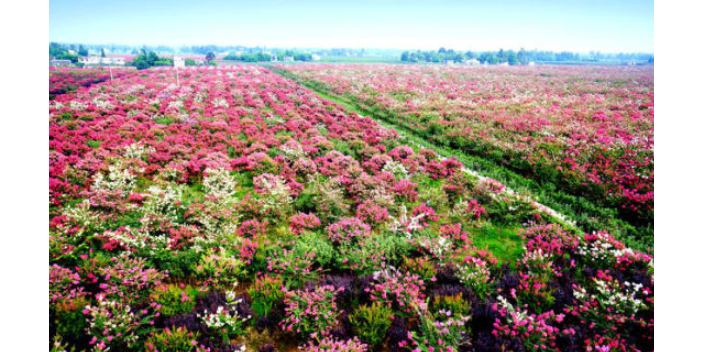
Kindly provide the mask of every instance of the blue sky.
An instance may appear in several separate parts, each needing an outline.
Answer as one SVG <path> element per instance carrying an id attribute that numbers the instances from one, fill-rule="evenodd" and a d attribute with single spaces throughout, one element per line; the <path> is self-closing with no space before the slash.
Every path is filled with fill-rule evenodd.
<path id="1" fill-rule="evenodd" d="M 453 48 L 463 50 L 530 49 L 617 52 L 654 52 L 654 1 L 627 0 L 597 1 L 546 0 L 538 1 L 376 1 L 277 1 L 173 0 L 169 1 L 107 0 L 50 0 L 50 41 L 97 44 L 168 45 L 203 45 L 207 44 L 281 47 L 327 47 L 421 49 Z"/>

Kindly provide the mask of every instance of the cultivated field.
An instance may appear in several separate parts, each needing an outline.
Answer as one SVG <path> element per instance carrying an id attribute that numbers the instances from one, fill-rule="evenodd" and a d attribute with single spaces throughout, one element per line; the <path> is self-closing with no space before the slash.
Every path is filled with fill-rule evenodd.
<path id="1" fill-rule="evenodd" d="M 255 66 L 224 67 L 193 67 L 179 71 L 179 82 L 172 67 L 134 71 L 56 96 L 49 103 L 49 235 L 50 347 L 90 351 L 424 351 L 652 351 L 654 334 L 653 254 L 628 247 L 604 230 L 615 228 L 623 238 L 647 248 L 647 226 L 652 222 L 653 70 L 574 68 L 468 70 L 427 66 L 285 66 L 286 71 Z M 565 199 L 588 202 L 583 206 L 618 210 L 581 216 L 580 210 L 571 211 L 566 219 L 545 207 L 571 209 Z M 52 75 L 51 87 L 74 86 L 72 74 Z M 502 176 L 502 181 L 478 175 L 464 166 Z M 302 87 L 287 77 L 303 80 L 323 95 Z M 325 99 L 328 95 L 346 103 L 342 106 Z M 444 158 L 448 150 L 458 158 Z"/>
<path id="2" fill-rule="evenodd" d="M 64 94 L 75 90 L 81 87 L 87 87 L 91 85 L 109 80 L 111 77 L 109 69 L 94 69 L 88 68 L 84 69 L 62 68 L 55 68 L 51 67 L 49 73 L 49 98 L 52 99 L 57 95 Z M 135 71 L 131 68 L 115 68 L 111 69 L 114 79 L 123 75 Z"/>
<path id="3" fill-rule="evenodd" d="M 609 230 L 642 249 L 653 248 L 654 190 L 654 87 L 652 66 L 637 67 L 597 66 L 483 67 L 461 67 L 405 65 L 297 65 L 278 67 L 294 78 L 315 89 L 353 103 L 360 109 L 426 140 L 478 160 L 476 166 L 501 177 L 513 186 L 530 190 L 552 206 L 573 218 L 586 230 Z M 503 168 L 516 175 L 508 175 Z"/>

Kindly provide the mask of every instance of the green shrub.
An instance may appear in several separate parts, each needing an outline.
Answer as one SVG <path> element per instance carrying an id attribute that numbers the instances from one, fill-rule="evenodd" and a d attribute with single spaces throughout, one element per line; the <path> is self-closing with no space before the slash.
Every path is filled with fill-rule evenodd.
<path id="1" fill-rule="evenodd" d="M 281 278 L 265 275 L 256 278 L 256 279 L 252 286 L 247 291 L 252 301 L 251 307 L 255 314 L 259 316 L 267 316 L 276 303 L 283 301 L 284 293 L 281 288 L 283 284 Z"/>
<path id="2" fill-rule="evenodd" d="M 183 327 L 179 327 L 172 330 L 168 328 L 149 337 L 145 343 L 146 351 L 172 352 L 191 351 L 194 346 L 194 341 L 196 341 L 200 333 L 196 332 L 192 332 Z"/>
<path id="3" fill-rule="evenodd" d="M 332 260 L 336 253 L 331 242 L 324 236 L 318 233 L 304 232 L 297 240 L 294 248 L 294 252 L 301 255 L 301 256 L 312 252 L 316 254 L 314 260 L 322 267 L 328 265 Z"/>
<path id="4" fill-rule="evenodd" d="M 189 286 L 182 289 L 175 285 L 167 285 L 155 290 L 153 297 L 155 302 L 161 305 L 160 312 L 167 316 L 173 316 L 192 312 L 195 306 L 195 297 L 199 295 L 198 289 Z"/>
<path id="5" fill-rule="evenodd" d="M 391 308 L 378 302 L 376 302 L 371 305 L 362 306 L 349 316 L 350 322 L 363 342 L 367 343 L 373 346 L 380 344 L 383 340 L 392 320 L 393 313 Z"/>
<path id="6" fill-rule="evenodd" d="M 84 298 L 78 298 L 78 299 L 58 303 L 56 307 L 55 324 L 56 322 L 56 333 L 69 341 L 78 341 L 84 334 L 86 326 L 86 319 L 82 311 L 89 302 Z"/>

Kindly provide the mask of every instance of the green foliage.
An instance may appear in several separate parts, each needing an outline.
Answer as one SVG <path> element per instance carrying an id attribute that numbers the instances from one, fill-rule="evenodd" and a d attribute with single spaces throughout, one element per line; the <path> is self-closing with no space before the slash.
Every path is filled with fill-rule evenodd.
<path id="1" fill-rule="evenodd" d="M 382 342 L 387 331 L 392 321 L 393 313 L 391 308 L 379 302 L 376 302 L 370 305 L 363 305 L 352 314 L 349 317 L 350 322 L 363 342 L 373 346 L 377 346 Z"/>
<path id="2" fill-rule="evenodd" d="M 193 342 L 196 341 L 199 336 L 199 332 L 192 332 L 183 327 L 178 327 L 172 330 L 168 328 L 162 331 L 156 333 L 148 338 L 145 344 L 148 350 L 153 350 L 161 352 L 176 352 L 189 351 L 193 350 L 194 344 Z"/>
<path id="3" fill-rule="evenodd" d="M 431 307 L 433 312 L 437 313 L 441 310 L 448 311 L 452 312 L 452 315 L 456 317 L 463 316 L 469 316 L 472 308 L 471 303 L 463 298 L 461 293 L 457 293 L 459 294 L 451 295 L 435 296 L 432 303 Z"/>
<path id="4" fill-rule="evenodd" d="M 55 309 L 55 313 L 56 333 L 70 341 L 77 341 L 83 336 L 86 326 L 86 319 L 82 311 L 89 302 L 84 298 L 80 298 L 70 301 L 59 302 Z"/>
<path id="5" fill-rule="evenodd" d="M 168 270 L 170 277 L 181 278 L 189 277 L 195 274 L 194 270 L 202 255 L 193 250 L 186 250 L 184 251 L 157 251 L 150 257 L 150 261 L 154 266 L 160 270 Z"/>
<path id="6" fill-rule="evenodd" d="M 156 289 L 153 295 L 154 302 L 155 302 L 161 305 L 160 312 L 167 316 L 173 316 L 192 312 L 195 306 L 196 298 L 199 294 L 198 289 L 188 286 L 181 288 L 175 285 L 169 285 Z"/>
<path id="7" fill-rule="evenodd" d="M 282 290 L 283 285 L 282 278 L 265 275 L 257 277 L 255 281 L 247 292 L 252 300 L 251 308 L 257 316 L 267 316 L 275 304 L 283 301 L 284 293 Z"/>
<path id="8" fill-rule="evenodd" d="M 419 276 L 426 282 L 430 282 L 434 278 L 437 273 L 437 269 L 433 263 L 429 258 L 424 257 L 414 258 L 410 258 L 404 257 L 403 260 L 404 266 L 408 272 L 415 274 Z"/>
<path id="9" fill-rule="evenodd" d="M 238 277 L 242 276 L 245 272 L 245 263 L 239 259 L 220 253 L 218 254 L 207 254 L 202 257 L 200 263 L 196 266 L 195 273 L 198 278 L 205 280 L 206 283 L 211 283 L 216 286 L 231 287 L 233 283 L 237 282 Z"/>
<path id="10" fill-rule="evenodd" d="M 155 123 L 162 125 L 169 125 L 175 122 L 175 121 L 173 118 L 169 117 L 164 117 L 160 118 L 154 119 Z"/>
<path id="11" fill-rule="evenodd" d="M 155 66 L 173 66 L 173 59 L 165 57 L 159 57 L 155 52 L 151 51 L 147 53 L 144 48 L 141 53 L 133 59 L 134 60 L 128 64 L 133 66 L 140 70 L 146 69 Z"/>
<path id="12" fill-rule="evenodd" d="M 96 140 L 89 140 L 85 143 L 90 147 L 95 149 L 98 148 L 99 148 L 102 143 L 102 141 Z"/>
<path id="13" fill-rule="evenodd" d="M 325 236 L 316 232 L 303 232 L 296 241 L 296 244 L 294 248 L 294 253 L 300 254 L 301 256 L 307 253 L 315 253 L 315 262 L 324 267 L 331 262 L 336 253 L 330 240 Z"/>

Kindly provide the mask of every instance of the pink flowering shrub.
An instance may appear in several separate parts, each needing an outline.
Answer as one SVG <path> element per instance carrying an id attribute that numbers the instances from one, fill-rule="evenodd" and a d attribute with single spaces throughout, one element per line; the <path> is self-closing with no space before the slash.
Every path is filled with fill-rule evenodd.
<path id="1" fill-rule="evenodd" d="M 400 180 L 397 184 L 392 187 L 393 191 L 398 198 L 403 201 L 412 202 L 417 201 L 418 197 L 418 193 L 416 190 L 417 184 L 412 182 L 408 180 Z"/>
<path id="2" fill-rule="evenodd" d="M 92 305 L 85 308 L 83 312 L 89 324 L 88 333 L 91 338 L 89 344 L 93 346 L 94 350 L 118 349 L 133 348 L 140 344 L 140 338 L 144 338 L 148 331 L 147 327 L 154 324 L 153 318 L 159 313 L 153 314 L 152 309 L 159 309 L 158 305 L 153 302 L 149 308 L 138 310 L 133 310 L 131 306 L 121 303 L 118 301 L 109 300 L 102 295 L 97 295 L 97 305 Z"/>
<path id="3" fill-rule="evenodd" d="M 335 300 L 336 294 L 343 289 L 328 285 L 318 287 L 310 291 L 301 290 L 291 291 L 286 291 L 284 298 L 286 316 L 280 323 L 283 330 L 302 336 L 313 338 L 321 338 L 329 335 L 333 328 L 339 325 L 338 315 L 342 313 L 337 307 Z"/>
<path id="4" fill-rule="evenodd" d="M 321 226 L 320 219 L 314 214 L 308 214 L 303 213 L 295 215 L 291 218 L 290 226 L 289 227 L 290 231 L 296 235 L 300 235 L 302 232 L 309 230 L 313 230 Z"/>
<path id="5" fill-rule="evenodd" d="M 436 222 L 440 219 L 436 214 L 435 210 L 431 207 L 424 205 L 426 204 L 422 204 L 417 207 L 413 209 L 412 213 L 414 216 L 418 216 L 422 215 L 420 222 L 422 226 L 428 226 L 432 222 Z"/>
<path id="6" fill-rule="evenodd" d="M 316 345 L 313 341 L 309 341 L 308 345 L 299 347 L 299 350 L 309 352 L 364 352 L 368 351 L 368 346 L 364 344 L 356 337 L 346 340 L 340 340 L 330 337 L 325 337 Z"/>
<path id="7" fill-rule="evenodd" d="M 538 315 L 534 314 L 530 314 L 515 307 L 505 299 L 499 296 L 499 304 L 495 304 L 493 309 L 497 311 L 501 318 L 497 318 L 494 324 L 494 334 L 511 338 L 517 337 L 521 339 L 523 345 L 527 351 L 556 351 L 556 340 L 559 335 L 574 335 L 574 331 L 567 329 L 561 331 L 555 324 L 562 322 L 564 318 L 564 314 L 556 314 L 551 311 Z"/>
<path id="8" fill-rule="evenodd" d="M 388 211 L 385 207 L 375 204 L 371 201 L 367 201 L 357 206 L 357 216 L 363 220 L 367 224 L 372 227 L 375 227 L 383 224 L 389 219 L 389 215 Z"/>
<path id="9" fill-rule="evenodd" d="M 103 283 L 99 284 L 103 293 L 109 298 L 116 298 L 126 302 L 135 303 L 143 302 L 148 299 L 150 294 L 161 282 L 168 275 L 157 270 L 145 267 L 146 260 L 141 258 L 134 259 L 124 256 L 110 258 L 110 265 L 97 270 L 102 276 Z"/>
<path id="10" fill-rule="evenodd" d="M 361 219 L 349 217 L 343 219 L 327 227 L 327 231 L 328 237 L 333 243 L 341 245 L 347 245 L 357 243 L 370 235 L 370 226 L 362 222 Z"/>
<path id="11" fill-rule="evenodd" d="M 424 292 L 425 288 L 424 282 L 419 276 L 408 273 L 403 273 L 392 267 L 374 273 L 375 285 L 370 289 L 364 289 L 369 293 L 372 300 L 381 302 L 392 308 L 397 312 L 407 314 L 411 314 L 417 310 L 423 311 L 427 309 Z"/>
<path id="12" fill-rule="evenodd" d="M 87 294 L 81 285 L 80 287 L 81 280 L 80 275 L 67 268 L 63 268 L 55 264 L 49 267 L 49 304 L 54 305 L 63 301 L 69 301 L 87 296 Z"/>
<path id="13" fill-rule="evenodd" d="M 316 277 L 316 271 L 313 267 L 316 254 L 315 252 L 307 252 L 302 255 L 300 255 L 292 250 L 288 250 L 284 248 L 279 252 L 277 252 L 272 256 L 267 257 L 268 264 L 267 269 L 272 273 L 279 275 L 283 278 L 290 281 L 296 285 L 301 285 L 305 282 L 312 280 Z"/>

